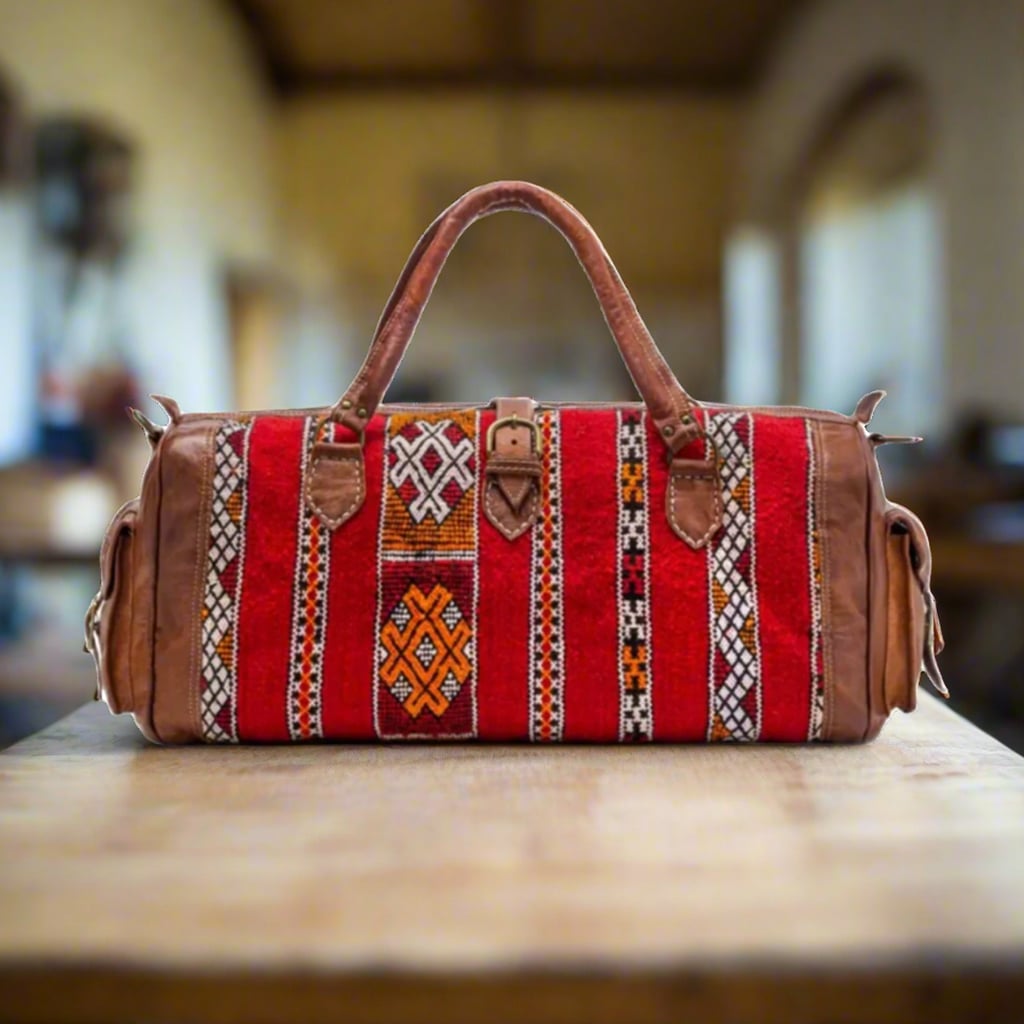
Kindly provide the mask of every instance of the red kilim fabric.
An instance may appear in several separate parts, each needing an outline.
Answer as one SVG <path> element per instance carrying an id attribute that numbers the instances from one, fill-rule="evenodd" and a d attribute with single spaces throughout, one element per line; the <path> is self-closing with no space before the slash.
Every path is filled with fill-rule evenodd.
<path id="1" fill-rule="evenodd" d="M 543 410 L 537 414 L 543 443 L 537 522 L 510 542 L 483 515 L 480 496 L 492 410 L 446 409 L 375 416 L 365 435 L 366 503 L 350 521 L 329 531 L 303 501 L 308 453 L 324 431 L 316 417 L 269 415 L 225 423 L 215 435 L 202 613 L 200 714 L 207 741 L 482 739 L 538 741 L 775 741 L 820 738 L 825 713 L 817 431 L 811 420 L 709 407 L 704 414 L 707 438 L 686 454 L 719 458 L 724 522 L 706 549 L 694 551 L 674 534 L 665 519 L 666 452 L 643 407 Z"/>

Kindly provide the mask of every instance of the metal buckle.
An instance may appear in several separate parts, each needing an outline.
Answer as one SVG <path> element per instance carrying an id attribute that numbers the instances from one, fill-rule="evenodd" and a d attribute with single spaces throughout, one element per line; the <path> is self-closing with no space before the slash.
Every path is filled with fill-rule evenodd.
<path id="1" fill-rule="evenodd" d="M 533 432 L 533 454 L 540 455 L 543 443 L 543 435 L 540 425 L 535 421 L 522 419 L 514 412 L 512 415 L 495 420 L 488 428 L 486 436 L 486 452 L 489 456 L 495 452 L 495 438 L 497 430 L 504 426 L 524 426 L 530 428 Z"/>

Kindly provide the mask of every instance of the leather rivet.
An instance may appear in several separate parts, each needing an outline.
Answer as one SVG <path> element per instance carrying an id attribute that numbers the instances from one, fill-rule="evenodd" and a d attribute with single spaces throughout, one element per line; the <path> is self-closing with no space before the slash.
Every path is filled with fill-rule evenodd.
<path id="1" fill-rule="evenodd" d="M 351 400 L 345 399 L 341 402 L 341 409 L 347 409 L 351 408 L 352 404 Z"/>
<path id="2" fill-rule="evenodd" d="M 357 409 L 357 417 L 365 419 L 367 416 L 367 411 L 365 407 L 361 407 Z"/>
<path id="3" fill-rule="evenodd" d="M 662 429 L 663 434 L 666 436 L 670 436 L 674 433 L 675 427 L 671 424 L 665 424 Z"/>
<path id="4" fill-rule="evenodd" d="M 688 413 L 683 413 L 680 417 L 681 422 L 685 425 L 689 425 L 692 421 L 692 416 Z"/>

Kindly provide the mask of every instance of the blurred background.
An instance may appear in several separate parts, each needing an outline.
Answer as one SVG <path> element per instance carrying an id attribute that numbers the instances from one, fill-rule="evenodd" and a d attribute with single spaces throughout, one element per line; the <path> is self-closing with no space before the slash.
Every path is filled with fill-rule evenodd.
<path id="1" fill-rule="evenodd" d="M 96 584 L 96 550 L 110 513 L 136 491 L 149 446 L 123 412 L 130 403 L 163 421 L 148 392 L 172 394 L 187 411 L 331 404 L 348 383 L 406 255 L 432 217 L 467 188 L 497 178 L 525 177 L 561 192 L 591 220 L 610 250 L 675 373 L 696 397 L 751 403 L 799 402 L 850 411 L 865 390 L 890 389 L 872 427 L 895 434 L 926 433 L 927 445 L 881 451 L 890 494 L 922 515 L 933 536 L 938 598 L 949 645 L 943 663 L 956 707 L 1020 750 L 1024 738 L 1024 1 L 1010 0 L 422 0 L 0 0 L 0 744 L 47 724 L 92 694 L 92 660 L 81 652 L 81 616 Z M 583 276 L 558 236 L 532 218 L 496 217 L 475 227 L 454 253 L 391 397 L 488 400 L 498 393 L 567 399 L 634 397 Z"/>

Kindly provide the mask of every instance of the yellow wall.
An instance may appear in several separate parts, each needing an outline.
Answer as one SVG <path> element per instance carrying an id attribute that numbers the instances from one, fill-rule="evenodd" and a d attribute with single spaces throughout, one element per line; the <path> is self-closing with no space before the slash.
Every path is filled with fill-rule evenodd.
<path id="1" fill-rule="evenodd" d="M 417 237 L 438 212 L 467 188 L 493 179 L 523 177 L 559 190 L 593 222 L 684 383 L 696 390 L 717 391 L 719 368 L 719 262 L 741 108 L 736 100 L 552 95 L 518 96 L 443 94 L 420 96 L 373 94 L 298 99 L 285 104 L 278 135 L 285 235 L 305 242 L 290 248 L 290 266 L 303 268 L 310 246 L 318 255 L 309 272 L 328 276 L 340 289 L 348 372 L 361 352 L 392 284 Z M 448 372 L 438 386 L 453 397 L 486 398 L 495 390 L 623 392 L 621 374 L 595 305 L 567 248 L 548 228 L 505 215 L 474 227 L 456 250 L 409 356 L 407 374 Z M 564 347 L 566 360 L 550 353 Z"/>
<path id="2" fill-rule="evenodd" d="M 146 387 L 176 395 L 189 408 L 226 406 L 232 397 L 223 275 L 228 265 L 267 266 L 275 260 L 275 198 L 272 168 L 272 110 L 243 32 L 226 5 L 208 0 L 0 0 L 0 69 L 20 92 L 31 115 L 84 114 L 105 120 L 132 140 L 139 154 L 139 182 L 134 206 L 136 237 L 129 259 L 125 292 L 129 332 Z"/>
<path id="3" fill-rule="evenodd" d="M 332 403 L 363 356 L 372 327 L 407 254 L 429 220 L 466 188 L 499 177 L 526 177 L 559 190 L 585 213 L 603 237 L 666 354 L 689 389 L 709 397 L 719 392 L 720 344 L 719 260 L 741 104 L 738 100 L 631 95 L 362 94 L 295 99 L 278 106 L 268 97 L 247 39 L 226 4 L 207 0 L 0 0 L 0 68 L 22 91 L 32 114 L 81 112 L 107 119 L 134 140 L 140 156 L 134 244 L 124 285 L 130 330 L 145 386 L 177 396 L 187 408 L 227 407 L 234 403 L 223 272 L 240 266 L 289 287 L 283 342 L 268 358 L 258 394 L 244 396 L 261 404 Z M 440 395 L 458 399 L 528 391 L 542 397 L 609 397 L 630 392 L 592 297 L 567 247 L 539 222 L 504 216 L 476 226 L 454 255 L 408 360 L 407 382 L 432 377 Z"/>

